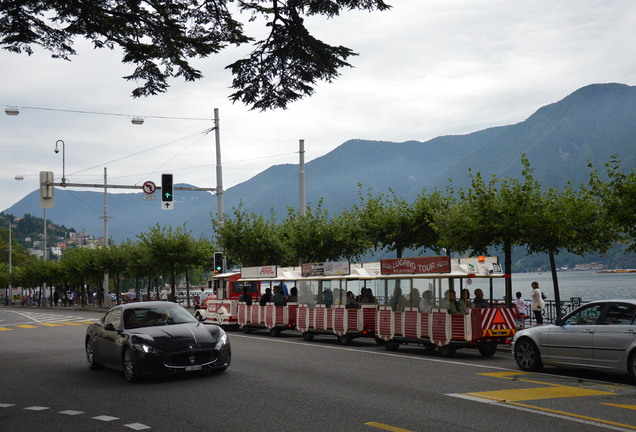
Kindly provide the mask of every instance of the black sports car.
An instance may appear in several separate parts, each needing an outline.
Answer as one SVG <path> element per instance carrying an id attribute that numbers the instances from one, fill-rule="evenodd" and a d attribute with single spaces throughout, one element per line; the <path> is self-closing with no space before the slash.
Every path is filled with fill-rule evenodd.
<path id="1" fill-rule="evenodd" d="M 119 370 L 123 370 L 128 381 L 137 381 L 146 374 L 162 374 L 206 370 L 225 370 L 230 365 L 231 357 L 230 341 L 224 330 L 215 325 L 206 325 L 200 322 L 179 304 L 163 301 L 131 303 L 115 307 L 108 311 L 101 320 L 90 325 L 87 330 L 85 341 L 86 356 L 88 367 L 93 370 L 108 366 Z"/>

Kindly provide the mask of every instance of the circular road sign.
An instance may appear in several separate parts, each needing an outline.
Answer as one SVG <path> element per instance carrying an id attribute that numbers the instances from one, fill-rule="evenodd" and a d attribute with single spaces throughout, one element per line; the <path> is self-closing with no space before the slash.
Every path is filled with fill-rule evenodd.
<path id="1" fill-rule="evenodd" d="M 155 183 L 151 181 L 145 181 L 142 187 L 144 193 L 148 194 L 152 194 L 156 191 L 156 187 L 157 188 Z"/>

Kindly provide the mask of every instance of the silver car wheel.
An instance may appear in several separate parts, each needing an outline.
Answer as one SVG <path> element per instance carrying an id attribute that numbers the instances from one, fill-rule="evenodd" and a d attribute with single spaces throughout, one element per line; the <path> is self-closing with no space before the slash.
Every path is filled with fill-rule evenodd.
<path id="1" fill-rule="evenodd" d="M 537 346 L 530 338 L 522 338 L 515 343 L 514 353 L 514 357 L 520 369 L 527 371 L 539 371 L 543 366 Z"/>

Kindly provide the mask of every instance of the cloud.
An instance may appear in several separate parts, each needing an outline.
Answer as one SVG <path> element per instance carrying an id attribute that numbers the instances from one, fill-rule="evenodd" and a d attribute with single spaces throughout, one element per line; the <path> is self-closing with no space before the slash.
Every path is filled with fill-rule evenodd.
<path id="1" fill-rule="evenodd" d="M 354 67 L 345 69 L 334 83 L 319 83 L 313 97 L 300 101 L 284 111 L 258 112 L 228 101 L 232 76 L 223 68 L 247 52 L 247 48 L 231 48 L 219 56 L 195 61 L 206 77 L 198 83 L 184 83 L 174 79 L 167 94 L 141 99 L 129 98 L 134 84 L 121 79 L 133 70 L 122 63 L 119 53 L 106 50 L 93 51 L 89 43 L 77 41 L 78 55 L 70 62 L 54 60 L 41 50 L 31 57 L 2 52 L 0 105 L 9 105 L 122 114 L 115 116 L 23 109 L 19 116 L 0 116 L 0 145 L 4 151 L 0 181 L 6 192 L 0 198 L 0 209 L 7 208 L 38 187 L 38 171 L 53 170 L 59 182 L 62 166 L 61 155 L 52 153 L 56 139 L 66 141 L 66 176 L 77 182 L 103 182 L 104 165 L 113 181 L 137 185 L 147 179 L 159 182 L 160 172 L 173 172 L 176 181 L 204 187 L 215 187 L 214 134 L 202 134 L 213 122 L 152 118 L 161 117 L 213 118 L 214 107 L 219 109 L 224 181 L 225 189 L 249 179 L 273 164 L 298 162 L 298 139 L 305 139 L 306 161 L 322 156 L 350 138 L 397 141 L 424 140 L 447 134 L 464 134 L 489 127 L 521 122 L 542 106 L 552 103 L 585 85 L 606 81 L 634 85 L 636 5 L 632 0 L 612 1 L 581 0 L 576 2 L 545 0 L 504 1 L 500 0 L 394 0 L 392 10 L 382 13 L 352 12 L 330 19 L 315 17 L 306 19 L 310 31 L 329 43 L 348 46 L 361 55 L 349 59 Z M 143 126 L 132 126 L 129 115 L 147 116 Z M 14 180 L 16 173 L 27 176 L 21 183 Z M 254 23 L 249 28 L 261 31 Z"/>

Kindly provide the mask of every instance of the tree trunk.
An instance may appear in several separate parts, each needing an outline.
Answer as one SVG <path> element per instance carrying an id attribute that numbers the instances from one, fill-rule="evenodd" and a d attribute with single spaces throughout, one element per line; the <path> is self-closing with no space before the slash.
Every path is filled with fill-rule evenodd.
<path id="1" fill-rule="evenodd" d="M 512 249 L 510 242 L 507 239 L 504 243 L 504 249 L 505 269 L 504 273 L 505 279 L 505 304 L 508 308 L 512 306 L 512 281 L 511 277 L 512 257 L 511 249 Z"/>
<path id="2" fill-rule="evenodd" d="M 549 258 L 554 289 L 555 300 L 556 310 L 556 318 L 562 318 L 561 307 L 560 294 L 559 290 L 557 273 L 554 253 L 551 249 L 548 253 L 549 254 Z"/>

